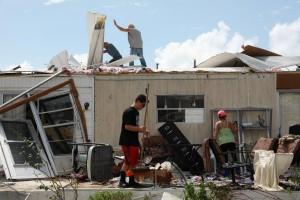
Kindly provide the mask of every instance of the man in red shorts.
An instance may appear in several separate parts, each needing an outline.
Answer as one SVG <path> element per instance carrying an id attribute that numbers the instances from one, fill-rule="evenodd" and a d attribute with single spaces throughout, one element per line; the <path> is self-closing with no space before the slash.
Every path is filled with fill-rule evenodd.
<path id="1" fill-rule="evenodd" d="M 122 167 L 120 174 L 120 178 L 119 187 L 141 187 L 140 183 L 135 182 L 134 175 L 132 170 L 136 165 L 139 157 L 139 153 L 140 147 L 138 133 L 148 134 L 145 126 L 139 126 L 139 110 L 141 110 L 145 107 L 146 101 L 146 95 L 141 94 L 136 97 L 134 104 L 132 105 L 123 112 L 121 133 L 120 135 L 119 144 L 121 147 L 125 157 L 125 161 Z M 129 177 L 129 183 L 126 182 L 126 176 Z"/>

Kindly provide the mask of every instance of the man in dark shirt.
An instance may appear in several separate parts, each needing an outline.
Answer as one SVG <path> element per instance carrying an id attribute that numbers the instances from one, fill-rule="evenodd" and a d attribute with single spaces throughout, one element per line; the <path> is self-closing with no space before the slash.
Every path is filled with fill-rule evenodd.
<path id="1" fill-rule="evenodd" d="M 119 52 L 116 47 L 112 44 L 107 42 L 104 42 L 104 51 L 102 52 L 107 53 L 113 58 L 109 61 L 109 63 L 113 62 L 122 58 L 121 54 Z"/>
<path id="2" fill-rule="evenodd" d="M 134 180 L 134 175 L 132 170 L 136 165 L 138 160 L 139 154 L 139 146 L 140 148 L 138 133 L 148 134 L 145 126 L 139 126 L 139 111 L 145 107 L 146 101 L 146 95 L 141 94 L 136 97 L 134 104 L 128 108 L 123 112 L 122 121 L 122 125 L 121 132 L 119 140 L 119 144 L 121 147 L 125 157 L 125 161 L 122 167 L 120 174 L 120 178 L 119 187 L 140 187 L 141 185 Z M 129 178 L 129 183 L 126 183 L 126 176 L 130 177 Z"/>

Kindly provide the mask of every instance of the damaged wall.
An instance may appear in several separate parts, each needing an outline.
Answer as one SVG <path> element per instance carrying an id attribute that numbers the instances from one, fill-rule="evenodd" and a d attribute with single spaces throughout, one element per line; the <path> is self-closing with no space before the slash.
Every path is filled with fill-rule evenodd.
<path id="1" fill-rule="evenodd" d="M 112 75 L 106 76 L 100 75 L 95 77 L 95 142 L 107 143 L 118 146 L 118 140 L 120 132 L 121 122 L 121 118 L 123 110 L 133 103 L 136 96 L 140 93 L 144 93 L 148 83 L 150 84 L 149 109 L 149 121 L 148 126 L 152 134 L 159 134 L 157 130 L 163 123 L 157 123 L 157 104 L 156 95 L 204 95 L 204 123 L 186 123 L 180 122 L 176 123 L 189 140 L 193 143 L 201 143 L 203 139 L 211 134 L 211 115 L 210 110 L 216 108 L 264 107 L 273 109 L 272 132 L 273 135 L 277 134 L 278 100 L 278 95 L 276 91 L 276 73 L 249 73 L 245 74 L 239 73 L 207 74 L 185 73 L 157 73 L 155 74 L 134 74 Z M 140 122 L 143 123 L 144 111 L 140 112 Z"/>
<path id="2" fill-rule="evenodd" d="M 86 76 L 74 75 L 73 78 L 79 94 L 79 98 L 83 108 L 84 103 L 87 102 L 89 103 L 89 108 L 85 112 L 89 137 L 93 142 L 94 138 L 94 78 L 91 76 Z M 3 95 L 6 94 L 13 95 L 17 95 L 26 90 L 30 88 L 49 77 L 49 75 L 39 75 L 23 76 L 17 75 L 15 76 L 0 76 L 0 104 L 4 103 L 3 102 Z M 49 88 L 53 86 L 69 79 L 69 76 L 59 76 L 41 86 L 37 91 L 41 91 Z"/>
<path id="3" fill-rule="evenodd" d="M 296 124 L 300 124 L 300 73 L 298 72 L 281 72 L 277 73 L 277 84 L 276 86 L 279 93 L 279 97 L 280 103 L 279 101 L 280 117 L 281 115 L 280 122 L 281 125 L 280 130 L 282 135 L 285 134 L 289 133 L 289 127 L 294 125 Z"/>
<path id="4" fill-rule="evenodd" d="M 148 83 L 150 84 L 150 97 L 148 125 L 152 134 L 159 134 L 157 130 L 163 123 L 157 123 L 157 95 L 204 95 L 204 123 L 188 123 L 180 122 L 176 123 L 189 140 L 195 143 L 200 143 L 203 139 L 211 134 L 211 109 L 221 108 L 260 107 L 273 108 L 272 133 L 275 137 L 278 133 L 279 122 L 278 103 L 279 98 L 276 89 L 276 73 L 270 73 L 198 73 L 190 72 L 188 73 L 166 73 L 103 75 L 92 76 L 88 75 L 73 75 L 79 94 L 81 104 L 88 102 L 90 106 L 85 112 L 89 137 L 93 141 L 94 137 L 96 142 L 103 143 L 108 143 L 118 147 L 118 140 L 120 132 L 121 122 L 121 115 L 125 108 L 132 104 L 137 94 L 144 93 Z M 2 93 L 18 94 L 45 79 L 47 75 L 36 75 L 34 76 L 6 76 L 0 77 L 0 103 L 2 103 Z M 67 79 L 67 77 L 60 76 L 47 83 L 41 89 L 50 87 Z M 140 122 L 143 123 L 144 111 L 141 112 Z"/>

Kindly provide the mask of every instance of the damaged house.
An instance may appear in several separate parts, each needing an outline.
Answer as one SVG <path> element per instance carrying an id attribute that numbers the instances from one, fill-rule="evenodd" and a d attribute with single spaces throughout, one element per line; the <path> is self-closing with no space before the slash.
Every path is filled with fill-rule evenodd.
<path id="1" fill-rule="evenodd" d="M 91 14 L 92 31 L 89 36 L 90 45 L 88 63 L 89 69 L 68 67 L 70 57 L 66 53 L 60 54 L 50 61 L 49 69 L 53 67 L 60 72 L 45 73 L 0 72 L 0 161 L 7 179 L 29 179 L 40 177 L 59 175 L 72 171 L 72 142 L 92 142 L 109 144 L 114 147 L 118 147 L 122 113 L 134 100 L 137 94 L 144 93 L 149 84 L 149 101 L 146 125 L 152 135 L 160 135 L 159 128 L 166 122 L 174 122 L 190 142 L 196 144 L 201 144 L 205 138 L 211 137 L 217 111 L 222 108 L 229 112 L 229 120 L 237 122 L 239 130 L 239 140 L 240 144 L 254 145 L 257 139 L 261 137 L 275 137 L 288 133 L 290 126 L 300 123 L 300 72 L 283 72 L 282 68 L 298 67 L 300 63 L 300 57 L 286 57 L 260 48 L 249 46 L 244 47 L 244 51 L 236 54 L 228 53 L 219 54 L 197 65 L 192 71 L 178 72 L 172 72 L 154 71 L 150 69 L 141 70 L 137 68 L 117 67 L 112 64 L 108 66 L 102 65 L 102 50 L 104 38 L 104 25 L 105 17 Z M 24 151 L 24 139 L 32 141 L 40 148 L 41 159 L 36 159 L 37 163 L 42 162 L 48 167 L 39 171 L 30 167 L 19 153 Z M 140 121 L 144 122 L 145 111 L 140 112 Z"/>
<path id="2" fill-rule="evenodd" d="M 132 103 L 133 97 L 140 93 L 144 93 L 149 83 L 149 105 L 147 125 L 152 135 L 160 135 L 158 128 L 168 121 L 174 122 L 184 134 L 189 141 L 201 144 L 204 139 L 211 136 L 217 110 L 221 108 L 228 110 L 230 120 L 239 122 L 239 143 L 254 144 L 259 137 L 275 137 L 279 134 L 287 134 L 290 126 L 299 123 L 299 102 L 300 95 L 299 72 L 284 72 L 263 70 L 245 63 L 241 65 L 241 61 L 234 57 L 232 62 L 225 59 L 223 65 L 216 56 L 212 61 L 220 63 L 217 67 L 208 67 L 207 62 L 211 62 L 209 59 L 190 72 L 181 72 L 121 71 L 110 69 L 109 71 L 93 70 L 86 73 L 82 71 L 72 71 L 72 80 L 67 74 L 40 74 L 4 73 L 0 76 L 1 109 L 1 161 L 7 177 L 11 179 L 26 178 L 34 178 L 34 173 L 23 173 L 29 168 L 16 152 L 24 138 L 34 138 L 37 145 L 40 144 L 43 148 L 41 152 L 51 167 L 48 173 L 56 175 L 72 170 L 71 142 L 86 142 L 107 143 L 117 148 L 120 131 L 121 123 L 120 117 L 125 108 Z M 13 131 L 13 135 L 5 135 L 8 130 Z M 142 111 L 140 121 L 144 120 L 144 111 Z M 233 64 L 240 62 L 238 67 Z"/>

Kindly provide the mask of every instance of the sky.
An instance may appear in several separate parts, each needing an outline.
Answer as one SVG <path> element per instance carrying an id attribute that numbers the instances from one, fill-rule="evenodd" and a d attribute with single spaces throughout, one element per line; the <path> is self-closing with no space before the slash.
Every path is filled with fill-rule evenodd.
<path id="1" fill-rule="evenodd" d="M 7 70 L 17 65 L 21 65 L 22 70 L 37 70 L 44 69 L 52 57 L 65 49 L 76 58 L 83 62 L 87 58 L 88 46 L 87 12 L 91 11 L 100 13 L 107 16 L 105 27 L 105 40 L 114 44 L 123 56 L 129 55 L 129 46 L 126 33 L 119 31 L 113 24 L 113 18 L 117 21 L 119 25 L 126 27 L 130 23 L 134 24 L 142 33 L 144 45 L 144 56 L 149 67 L 155 68 L 157 62 L 161 70 L 179 70 L 193 68 L 193 62 L 195 58 L 197 64 L 219 53 L 226 52 L 241 52 L 241 45 L 253 45 L 273 51 L 286 56 L 300 56 L 300 0 L 214 0 L 207 1 L 201 0 L 75 0 L 0 0 L 0 70 Z M 110 60 L 109 56 L 105 55 L 104 60 Z"/>

